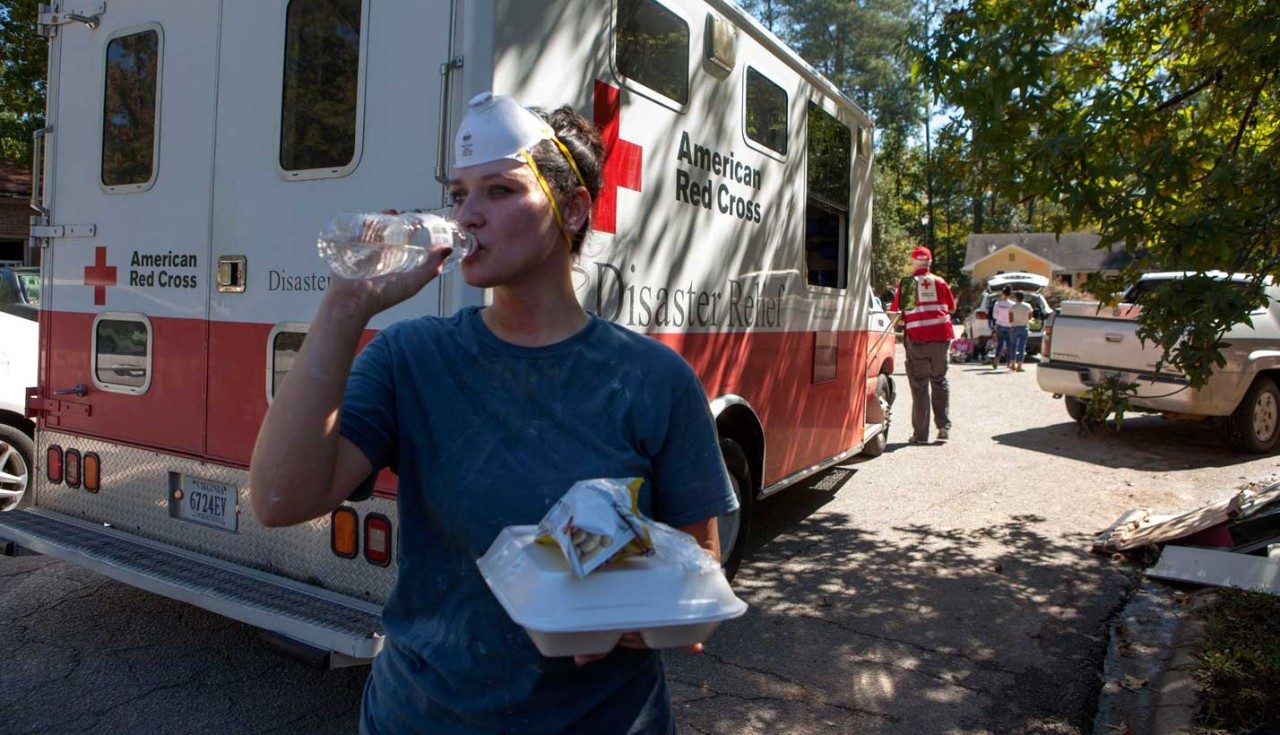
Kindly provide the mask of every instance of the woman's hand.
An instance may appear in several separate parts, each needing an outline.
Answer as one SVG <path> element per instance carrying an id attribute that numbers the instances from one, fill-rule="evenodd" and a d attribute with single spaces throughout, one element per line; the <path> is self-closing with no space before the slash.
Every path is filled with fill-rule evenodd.
<path id="1" fill-rule="evenodd" d="M 649 649 L 638 632 L 630 632 L 622 635 L 617 647 L 622 647 L 640 650 Z M 574 655 L 574 662 L 576 666 L 581 667 L 604 658 L 610 654 Z M 696 654 L 702 652 L 703 644 L 699 642 L 682 648 L 687 652 Z"/>
<path id="2" fill-rule="evenodd" d="M 328 290 L 333 298 L 342 300 L 348 309 L 367 321 L 375 315 L 413 296 L 439 275 L 445 261 L 452 251 L 450 246 L 439 246 L 429 249 L 426 261 L 415 269 L 366 279 L 345 279 L 335 275 L 331 278 Z"/>

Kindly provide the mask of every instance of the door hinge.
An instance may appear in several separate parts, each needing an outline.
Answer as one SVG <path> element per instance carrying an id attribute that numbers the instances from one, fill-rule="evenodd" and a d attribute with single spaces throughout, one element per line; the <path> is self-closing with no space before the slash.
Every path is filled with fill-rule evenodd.
<path id="1" fill-rule="evenodd" d="M 96 29 L 105 10 L 105 2 L 85 9 L 64 11 L 56 3 L 52 5 L 40 4 L 38 10 L 38 25 L 41 35 L 49 39 L 56 35 L 58 27 L 70 23 L 81 23 L 91 29 Z"/>
<path id="2" fill-rule="evenodd" d="M 30 231 L 32 237 L 39 238 L 90 238 L 96 236 L 96 225 L 91 224 L 77 225 L 41 225 L 33 222 Z M 33 216 L 33 220 L 38 219 Z"/>
<path id="3" fill-rule="evenodd" d="M 63 401 L 42 397 L 38 387 L 29 387 L 26 392 L 25 413 L 26 418 L 35 419 L 42 415 L 51 416 L 66 415 L 70 416 L 87 417 L 91 416 L 91 405 L 86 403 L 70 401 Z"/>

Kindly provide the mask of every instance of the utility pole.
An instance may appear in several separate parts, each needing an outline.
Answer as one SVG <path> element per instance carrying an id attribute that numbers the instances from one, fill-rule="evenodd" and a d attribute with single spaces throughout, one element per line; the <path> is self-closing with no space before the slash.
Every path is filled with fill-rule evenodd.
<path id="1" fill-rule="evenodd" d="M 936 246 L 933 185 L 933 176 L 931 152 L 931 93 L 926 80 L 925 84 L 926 106 L 925 122 L 926 146 L 926 183 L 927 229 L 926 233 L 927 245 L 932 253 Z M 926 37 L 926 54 L 931 54 L 931 41 L 933 8 L 930 3 L 925 29 Z"/>

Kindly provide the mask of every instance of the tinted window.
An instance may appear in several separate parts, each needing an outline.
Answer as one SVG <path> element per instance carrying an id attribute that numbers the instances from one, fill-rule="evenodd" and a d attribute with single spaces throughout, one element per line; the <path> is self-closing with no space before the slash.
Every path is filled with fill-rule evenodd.
<path id="1" fill-rule="evenodd" d="M 159 54 L 159 33 L 153 29 L 113 39 L 107 44 L 104 100 L 101 181 L 105 186 L 117 186 L 145 184 L 153 179 L 156 132 L 156 113 Z"/>
<path id="2" fill-rule="evenodd" d="M 623 76 L 640 83 L 683 105 L 688 101 L 688 86 L 689 30 L 687 24 L 671 11 L 653 0 L 619 0 L 615 43 L 618 69 Z"/>
<path id="3" fill-rule="evenodd" d="M 17 276 L 19 288 L 25 302 L 34 306 L 39 306 L 40 302 L 41 286 L 40 277 L 38 273 L 19 273 Z"/>
<path id="4" fill-rule="evenodd" d="M 272 346 L 272 369 L 270 394 L 273 398 L 289 371 L 300 350 L 306 333 L 296 332 L 281 332 L 276 333 Z"/>
<path id="5" fill-rule="evenodd" d="M 141 388 L 146 385 L 149 365 L 148 344 L 148 327 L 145 322 L 132 320 L 102 319 L 97 324 L 95 334 L 95 374 L 99 383 L 130 388 Z"/>
<path id="6" fill-rule="evenodd" d="M 785 90 L 762 75 L 753 68 L 748 67 L 747 74 L 745 127 L 748 138 L 772 150 L 785 155 L 787 151 L 788 141 L 788 102 Z"/>
<path id="7" fill-rule="evenodd" d="M 360 40 L 361 34 L 361 0 L 291 0 L 287 9 L 281 130 L 280 164 L 287 171 L 346 167 L 354 160 L 356 145 Z"/>
<path id="8" fill-rule="evenodd" d="M 850 167 L 852 148 L 851 129 L 811 102 L 808 107 L 807 187 L 805 244 L 808 284 L 838 288 L 846 288 L 848 246 L 848 210 L 850 191 Z"/>

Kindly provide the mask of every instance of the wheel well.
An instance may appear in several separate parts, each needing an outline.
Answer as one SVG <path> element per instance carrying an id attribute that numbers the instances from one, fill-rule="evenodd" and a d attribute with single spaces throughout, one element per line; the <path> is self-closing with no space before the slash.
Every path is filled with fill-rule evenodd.
<path id="1" fill-rule="evenodd" d="M 1280 387 L 1280 369 L 1269 369 L 1258 372 L 1259 377 L 1265 376 L 1270 378 Z"/>
<path id="2" fill-rule="evenodd" d="M 753 496 L 761 490 L 763 474 L 764 440 L 763 431 L 754 413 L 744 405 L 732 405 L 725 408 L 716 419 L 716 428 L 720 438 L 733 440 L 741 447 L 746 457 L 751 476 Z"/>
<path id="3" fill-rule="evenodd" d="M 6 410 L 0 409 L 0 423 L 10 425 L 20 429 L 29 436 L 34 436 L 34 430 L 35 426 L 34 422 L 15 412 Z"/>

